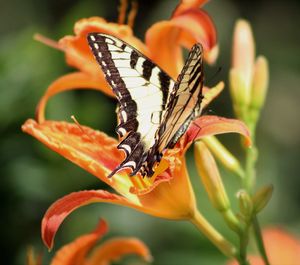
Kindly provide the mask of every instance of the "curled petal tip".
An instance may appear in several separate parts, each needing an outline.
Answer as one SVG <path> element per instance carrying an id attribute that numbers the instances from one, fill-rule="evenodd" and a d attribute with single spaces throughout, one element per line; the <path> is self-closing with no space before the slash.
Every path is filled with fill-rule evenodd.
<path id="1" fill-rule="evenodd" d="M 186 134 L 186 138 L 187 145 L 193 141 L 208 136 L 212 135 L 216 135 L 226 133 L 238 133 L 244 137 L 246 146 L 249 146 L 251 143 L 250 132 L 246 125 L 241 121 L 234 119 L 229 119 L 221 117 L 210 115 L 204 115 L 197 118 L 189 128 Z"/>
<path id="2" fill-rule="evenodd" d="M 219 47 L 220 46 L 216 45 L 208 51 L 204 53 L 204 55 L 205 59 L 208 64 L 214 64 L 216 61 L 219 54 Z"/>

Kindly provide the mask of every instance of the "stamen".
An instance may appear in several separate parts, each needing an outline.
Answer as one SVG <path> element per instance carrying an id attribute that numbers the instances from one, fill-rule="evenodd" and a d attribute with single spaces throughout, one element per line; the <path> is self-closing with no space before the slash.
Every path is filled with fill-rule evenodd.
<path id="1" fill-rule="evenodd" d="M 62 47 L 60 46 L 59 46 L 58 42 L 48 38 L 38 33 L 37 33 L 35 34 L 34 34 L 33 38 L 38 41 L 48 46 L 58 50 L 64 51 Z"/>
<path id="2" fill-rule="evenodd" d="M 130 177 L 129 177 L 132 182 L 133 186 L 139 190 L 144 189 L 144 187 L 141 182 L 139 178 L 136 176 L 138 175 Z"/>
<path id="3" fill-rule="evenodd" d="M 144 190 L 151 186 L 153 181 L 152 180 L 151 182 L 152 178 L 150 179 L 146 177 L 147 178 L 143 178 L 140 174 L 137 174 L 137 175 L 130 177 L 130 179 L 132 182 L 132 183 L 136 189 L 142 191 L 140 190 Z"/>
<path id="4" fill-rule="evenodd" d="M 82 127 L 73 114 L 72 116 L 71 114 L 71 118 L 74 122 L 79 128 L 82 132 L 83 133 L 85 133 Z"/>
<path id="5" fill-rule="evenodd" d="M 90 136 L 92 135 L 87 134 L 80 124 L 77 120 L 73 114 L 71 117 L 71 118 L 74 122 L 79 128 L 81 131 L 83 135 L 87 136 L 90 141 L 93 142 L 94 142 L 94 139 Z"/>
<path id="6" fill-rule="evenodd" d="M 118 9 L 119 13 L 118 22 L 120 24 L 124 24 L 126 15 L 126 12 L 128 4 L 128 0 L 120 0 L 120 4 Z"/>
<path id="7" fill-rule="evenodd" d="M 140 176 L 142 175 L 137 175 L 137 176 L 139 180 L 143 186 L 143 188 L 147 188 L 147 185 L 145 181 L 143 180 L 145 179 Z"/>
<path id="8" fill-rule="evenodd" d="M 156 177 L 156 175 L 153 179 L 153 177 L 149 178 L 147 176 L 143 178 L 144 184 L 148 187 L 152 185 Z"/>
<path id="9" fill-rule="evenodd" d="M 127 23 L 129 27 L 133 28 L 135 19 L 137 14 L 138 8 L 138 1 L 136 0 L 132 0 L 131 3 L 131 9 L 128 15 L 128 19 Z"/>

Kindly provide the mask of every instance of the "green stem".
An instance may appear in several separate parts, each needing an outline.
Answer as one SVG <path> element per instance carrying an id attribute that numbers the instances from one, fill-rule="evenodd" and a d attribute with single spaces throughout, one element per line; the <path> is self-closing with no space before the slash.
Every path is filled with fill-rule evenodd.
<path id="1" fill-rule="evenodd" d="M 255 127 L 254 123 L 249 123 L 251 124 L 248 124 L 251 134 L 253 142 L 253 144 L 252 148 L 250 148 L 246 149 L 245 177 L 243 183 L 244 187 L 249 194 L 251 195 L 253 192 L 253 190 L 256 178 L 256 170 L 255 172 L 257 158 L 258 156 L 258 152 L 255 143 Z M 256 243 L 261 256 L 263 258 L 265 265 L 270 265 L 266 253 L 263 240 L 259 223 L 257 218 L 255 214 L 251 221 L 251 223 L 254 229 L 255 239 L 256 237 Z M 243 255 L 244 251 L 246 254 L 247 245 L 247 241 L 246 243 L 243 247 L 241 243 L 240 250 L 240 255 Z M 248 235 L 248 231 L 244 231 L 247 232 Z"/>
<path id="2" fill-rule="evenodd" d="M 257 158 L 257 149 L 253 142 L 253 146 L 252 147 L 247 149 L 246 152 L 246 156 L 245 173 L 244 184 L 243 182 L 244 187 L 249 194 L 251 194 L 252 193 L 256 178 L 255 166 Z"/>
<path id="3" fill-rule="evenodd" d="M 270 263 L 268 259 L 264 245 L 261 231 L 260 226 L 258 221 L 257 216 L 254 216 L 253 221 L 252 219 L 252 223 L 254 230 L 254 232 L 256 240 L 257 245 L 260 253 L 264 261 L 265 265 L 270 265 Z"/>
<path id="4" fill-rule="evenodd" d="M 250 263 L 247 260 L 247 251 L 248 239 L 249 227 L 245 228 L 245 229 L 243 234 L 240 234 L 240 247 L 239 258 L 238 260 L 240 265 L 247 265 Z"/>
<path id="5" fill-rule="evenodd" d="M 231 209 L 232 208 L 228 208 L 226 211 L 222 211 L 221 213 L 224 219 L 227 224 L 232 230 L 238 234 L 244 233 L 243 232 L 243 228 L 240 222 L 236 216 Z"/>
<path id="6" fill-rule="evenodd" d="M 237 252 L 235 247 L 228 241 L 217 231 L 215 229 L 205 218 L 199 211 L 196 211 L 190 220 L 213 244 L 226 256 L 231 258 L 235 258 Z"/>

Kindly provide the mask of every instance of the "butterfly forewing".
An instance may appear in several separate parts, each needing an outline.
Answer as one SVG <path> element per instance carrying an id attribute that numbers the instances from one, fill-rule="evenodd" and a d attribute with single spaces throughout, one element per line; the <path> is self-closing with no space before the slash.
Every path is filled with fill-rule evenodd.
<path id="1" fill-rule="evenodd" d="M 159 140 L 156 147 L 154 148 L 157 155 L 163 152 L 167 148 L 173 148 L 179 139 L 186 131 L 190 123 L 196 116 L 200 115 L 201 109 L 201 102 L 203 97 L 202 93 L 203 83 L 203 50 L 201 44 L 195 44 L 191 50 L 184 66 L 176 82 L 172 93 L 167 104 L 161 124 L 156 136 Z"/>
<path id="2" fill-rule="evenodd" d="M 158 140 L 157 132 L 159 129 L 171 91 L 174 86 L 174 81 L 163 71 L 150 60 L 128 44 L 112 36 L 98 33 L 92 33 L 88 35 L 88 41 L 94 55 L 102 69 L 106 78 L 117 98 L 119 103 L 118 113 L 119 123 L 117 127 L 117 132 L 122 139 L 118 147 L 126 152 L 126 159 L 109 175 L 111 176 L 123 168 L 132 168 L 132 174 L 136 174 L 140 170 L 143 164 L 143 171 L 150 172 L 151 170 L 146 167 L 148 163 L 152 165 L 157 160 L 156 156 L 149 155 L 152 151 L 152 147 L 157 145 Z M 147 160 L 155 160 L 154 162 Z"/>

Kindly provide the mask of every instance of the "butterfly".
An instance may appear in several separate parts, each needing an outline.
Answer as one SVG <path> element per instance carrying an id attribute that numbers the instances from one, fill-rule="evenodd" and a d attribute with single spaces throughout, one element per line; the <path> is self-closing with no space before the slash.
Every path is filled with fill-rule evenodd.
<path id="1" fill-rule="evenodd" d="M 154 168 L 160 161 L 165 150 L 169 148 L 173 148 L 180 138 L 187 130 L 192 120 L 201 114 L 201 107 L 203 83 L 203 49 L 201 44 L 195 44 L 190 51 L 184 67 L 175 82 L 168 74 L 143 54 L 127 43 L 113 36 L 100 33 L 90 33 L 87 37 L 89 45 L 118 101 L 118 125 L 115 129 L 121 140 L 117 148 L 125 152 L 126 158 L 110 173 L 109 178 L 119 171 L 126 168 L 131 168 L 131 176 L 138 174 L 150 177 L 154 174 Z"/>

